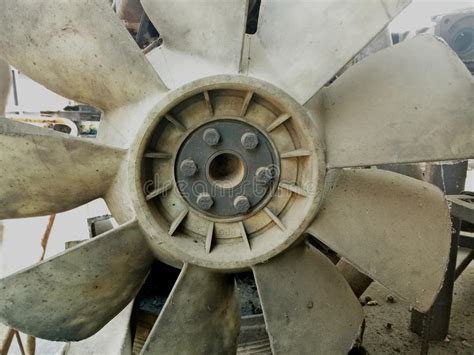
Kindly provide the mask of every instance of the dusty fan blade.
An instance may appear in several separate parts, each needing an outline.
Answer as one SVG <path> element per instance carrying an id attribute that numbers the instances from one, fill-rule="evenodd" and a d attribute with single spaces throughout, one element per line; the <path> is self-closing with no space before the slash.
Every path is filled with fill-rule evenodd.
<path id="1" fill-rule="evenodd" d="M 44 215 L 71 209 L 103 196 L 112 184 L 125 151 L 120 150 L 97 144 L 83 139 L 22 123 L 15 122 L 9 119 L 0 118 L 0 165 L 5 167 L 0 173 L 0 219 L 26 217 Z"/>
<path id="2" fill-rule="evenodd" d="M 332 262 L 314 248 L 306 244 L 302 243 L 282 255 L 275 258 L 264 264 L 257 265 L 253 269 L 261 301 L 267 329 L 270 338 L 273 354 L 346 354 L 354 344 L 359 334 L 363 319 L 363 313 L 359 302 L 343 277 Z"/>
<path id="3" fill-rule="evenodd" d="M 315 220 L 308 231 L 328 246 L 343 256 L 361 271 L 411 302 L 414 307 L 421 311 L 425 311 L 429 308 L 441 286 L 449 256 L 451 228 L 449 209 L 442 193 L 433 185 L 395 173 L 379 170 L 357 170 L 332 171 L 327 180 L 325 200 Z"/>
<path id="4" fill-rule="evenodd" d="M 240 327 L 240 311 L 234 288 L 234 279 L 232 275 L 213 273 L 198 267 L 186 264 L 183 269 L 142 351 L 142 355 L 153 354 L 235 354 L 237 347 L 237 339 Z"/>
<path id="5" fill-rule="evenodd" d="M 429 35 L 423 35 L 378 52 L 350 68 L 327 89 L 321 93 L 319 110 L 310 102 L 307 106 L 315 111 L 316 115 L 323 117 L 325 123 L 328 167 L 344 167 L 382 164 L 450 160 L 454 160 L 474 157 L 474 84 L 469 72 L 453 51 L 441 40 Z"/>
<path id="6" fill-rule="evenodd" d="M 0 116 L 4 116 L 11 85 L 11 73 L 9 65 L 4 61 L 0 59 Z"/>
<path id="7" fill-rule="evenodd" d="M 235 75 L 239 72 L 247 14 L 248 0 L 207 0 L 203 1 L 173 0 L 156 1 L 152 0 L 142 0 L 142 4 L 147 14 L 158 30 L 163 39 L 163 45 L 153 52 L 151 59 L 161 76 L 170 87 L 176 87 L 188 82 L 205 76 L 230 73 Z"/>
<path id="8" fill-rule="evenodd" d="M 322 87 L 355 55 L 379 33 L 402 10 L 409 4 L 411 0 L 338 1 L 287 1 L 262 0 L 257 33 L 249 38 L 249 45 L 243 56 L 248 62 L 248 75 L 263 79 L 284 89 L 303 104 Z"/>
<path id="9" fill-rule="evenodd" d="M 94 334 L 104 326 L 124 308 L 135 296 L 144 281 L 153 260 L 152 256 L 136 222 L 131 222 L 82 244 L 53 258 L 0 280 L 0 320 L 6 324 L 23 332 L 42 338 L 57 341 L 75 341 L 84 339 Z"/>
<path id="10" fill-rule="evenodd" d="M 91 0 L 86 2 L 81 0 L 46 0 L 42 1 L 30 0 L 0 0 L 0 34 L 0 46 L 2 53 L 10 64 L 23 72 L 34 80 L 63 96 L 104 109 L 114 108 L 140 99 L 159 90 L 166 90 L 164 85 L 113 11 L 108 1 Z"/>

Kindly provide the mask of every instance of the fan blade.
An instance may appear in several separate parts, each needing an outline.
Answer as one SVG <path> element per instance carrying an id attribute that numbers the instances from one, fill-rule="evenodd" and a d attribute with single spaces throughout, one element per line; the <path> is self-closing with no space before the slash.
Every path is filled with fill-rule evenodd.
<path id="1" fill-rule="evenodd" d="M 273 354 L 347 354 L 358 338 L 363 320 L 363 313 L 359 302 L 353 293 L 346 281 L 331 261 L 317 250 L 304 242 L 284 254 L 273 259 L 266 263 L 254 266 L 253 270 L 271 343 Z"/>
<path id="2" fill-rule="evenodd" d="M 26 333 L 42 338 L 57 341 L 75 341 L 84 339 L 96 333 L 121 311 L 135 296 L 144 281 L 153 260 L 152 255 L 140 230 L 137 222 L 133 221 L 67 251 L 53 258 L 0 280 L 0 320 L 12 327 Z"/>
<path id="3" fill-rule="evenodd" d="M 97 144 L 83 139 L 22 123 L 15 122 L 9 119 L 0 118 L 0 165 L 7 167 L 0 172 L 0 219 L 15 218 L 44 215 L 71 209 L 103 196 L 112 184 L 114 178 L 125 152 L 120 150 Z"/>
<path id="4" fill-rule="evenodd" d="M 249 38 L 248 53 L 243 53 L 248 62 L 248 74 L 275 84 L 285 90 L 303 104 L 329 81 L 344 65 L 373 39 L 402 10 L 409 4 L 411 0 L 336 1 L 329 0 L 317 1 L 262 0 L 257 33 Z"/>
<path id="5" fill-rule="evenodd" d="M 97 135 L 97 140 L 104 144 L 126 149 L 130 147 L 135 139 L 138 132 L 144 125 L 150 111 L 155 107 L 157 102 L 163 98 L 161 94 L 148 97 L 138 103 L 134 103 L 115 109 L 106 111 L 101 115 L 100 122 L 100 126 Z"/>
<path id="6" fill-rule="evenodd" d="M 352 67 L 339 78 L 322 95 L 323 109 L 315 114 L 324 118 L 327 149 L 327 167 L 345 167 L 374 165 L 379 164 L 455 160 L 474 157 L 474 83 L 468 70 L 451 49 L 441 40 L 429 35 L 423 35 L 378 52 Z"/>
<path id="7" fill-rule="evenodd" d="M 178 0 L 141 0 L 142 4 L 147 14 L 158 30 L 163 40 L 163 44 L 151 54 L 150 59 L 167 84 L 171 87 L 177 87 L 187 82 L 206 76 L 231 73 L 236 75 L 239 71 L 247 16 L 248 0 L 208 0 L 200 1 Z"/>
<path id="8" fill-rule="evenodd" d="M 130 326 L 134 302 L 130 302 L 122 311 L 97 333 L 87 339 L 77 342 L 70 342 L 64 347 L 62 352 L 55 354 L 68 355 L 95 355 L 118 354 L 123 355 L 127 354 L 131 355 L 132 339 Z M 128 353 L 125 349 L 129 350 Z"/>
<path id="9" fill-rule="evenodd" d="M 451 228 L 449 209 L 442 193 L 433 185 L 395 173 L 379 170 L 357 170 L 332 171 L 327 178 L 326 195 L 322 206 L 315 220 L 307 231 L 351 262 L 356 268 L 408 300 L 421 312 L 429 309 L 442 284 L 449 256 Z"/>
<path id="10" fill-rule="evenodd" d="M 240 327 L 240 311 L 234 288 L 234 278 L 230 275 L 214 273 L 187 263 L 183 268 L 179 277 L 142 351 L 142 355 L 151 354 L 235 354 L 237 349 L 237 339 Z"/>
<path id="11" fill-rule="evenodd" d="M 0 59 L 0 116 L 4 116 L 5 114 L 6 107 L 10 90 L 11 82 L 11 73 L 9 65 L 4 61 Z"/>
<path id="12" fill-rule="evenodd" d="M 33 79 L 60 95 L 104 109 L 118 107 L 129 102 L 138 101 L 144 97 L 159 90 L 166 90 L 164 85 L 113 11 L 108 1 L 91 0 L 87 1 L 79 0 L 20 0 L 14 1 L 0 0 L 0 34 L 0 48 L 7 61 Z"/>

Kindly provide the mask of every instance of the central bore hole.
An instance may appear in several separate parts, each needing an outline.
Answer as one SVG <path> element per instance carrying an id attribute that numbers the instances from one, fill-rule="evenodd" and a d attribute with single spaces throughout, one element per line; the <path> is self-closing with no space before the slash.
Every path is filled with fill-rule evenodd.
<path id="1" fill-rule="evenodd" d="M 232 188 L 238 185 L 242 181 L 244 176 L 245 170 L 244 164 L 242 160 L 238 155 L 229 152 L 225 152 L 218 155 L 213 158 L 209 165 L 208 172 L 209 177 L 212 183 L 222 188 Z"/>

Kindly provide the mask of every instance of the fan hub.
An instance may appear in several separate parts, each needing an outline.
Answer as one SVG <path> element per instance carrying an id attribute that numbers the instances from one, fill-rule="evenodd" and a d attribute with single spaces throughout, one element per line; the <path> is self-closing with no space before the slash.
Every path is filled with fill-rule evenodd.
<path id="1" fill-rule="evenodd" d="M 207 122 L 190 133 L 181 145 L 176 156 L 175 165 L 175 182 L 181 195 L 188 204 L 199 212 L 217 219 L 242 216 L 262 208 L 267 198 L 276 187 L 280 170 L 278 154 L 269 137 L 260 129 L 246 122 L 242 119 L 214 119 L 210 116 Z M 209 144 L 208 136 L 209 132 L 217 133 L 219 140 L 214 144 Z M 211 195 L 210 203 L 200 204 L 198 198 L 204 194 Z M 263 170 L 268 171 L 268 179 L 260 179 L 257 172 Z M 247 201 L 248 209 L 244 205 L 238 201 Z"/>
<path id="2" fill-rule="evenodd" d="M 319 131 L 305 109 L 285 93 L 264 82 L 241 76 L 218 76 L 199 80 L 174 91 L 153 109 L 132 151 L 137 159 L 131 165 L 132 189 L 137 217 L 157 257 L 169 263 L 188 262 L 209 268 L 232 271 L 245 269 L 270 258 L 283 251 L 300 237 L 315 215 L 320 201 L 325 169 L 323 154 L 319 138 Z"/>

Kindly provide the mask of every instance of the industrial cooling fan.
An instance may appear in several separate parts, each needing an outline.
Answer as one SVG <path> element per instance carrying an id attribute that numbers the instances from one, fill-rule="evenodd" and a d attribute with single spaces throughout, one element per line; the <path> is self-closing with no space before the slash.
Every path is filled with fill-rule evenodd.
<path id="1" fill-rule="evenodd" d="M 469 72 L 443 41 L 431 36 L 420 36 L 373 55 L 350 68 L 329 86 L 324 85 L 410 2 L 402 0 L 344 1 L 304 1 L 262 0 L 256 34 L 245 34 L 248 2 L 240 0 L 173 1 L 141 0 L 147 14 L 160 33 L 163 43 L 145 58 L 105 0 L 0 0 L 0 54 L 13 66 L 60 95 L 101 108 L 104 112 L 97 143 L 1 119 L 0 128 L 0 219 L 36 216 L 65 211 L 103 196 L 121 227 L 0 281 L 0 321 L 26 333 L 50 340 L 76 341 L 93 335 L 119 313 L 137 294 L 155 258 L 183 269 L 143 350 L 143 354 L 225 354 L 235 352 L 240 318 L 234 287 L 233 273 L 251 269 L 255 277 L 274 354 L 346 353 L 357 338 L 363 318 L 361 307 L 342 276 L 328 259 L 304 240 L 310 234 L 350 261 L 358 269 L 410 301 L 417 310 L 427 311 L 442 283 L 449 252 L 450 236 L 449 210 L 441 192 L 429 184 L 393 173 L 364 167 L 380 164 L 464 159 L 474 156 L 473 121 L 473 85 Z"/>

